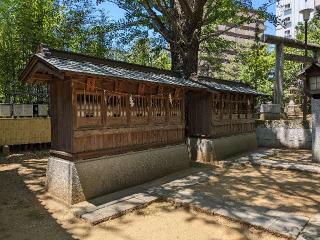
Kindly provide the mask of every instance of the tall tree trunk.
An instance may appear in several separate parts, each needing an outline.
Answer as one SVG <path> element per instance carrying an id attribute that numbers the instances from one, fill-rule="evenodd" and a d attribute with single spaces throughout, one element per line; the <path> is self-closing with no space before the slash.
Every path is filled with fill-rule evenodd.
<path id="1" fill-rule="evenodd" d="M 183 73 L 184 77 L 189 78 L 190 76 L 198 73 L 198 60 L 199 48 L 200 44 L 198 40 L 196 39 L 192 39 L 189 43 L 185 44 L 186 43 L 176 42 L 170 44 L 171 56 L 172 66 L 172 70 L 178 72 Z"/>
<path id="2" fill-rule="evenodd" d="M 183 60 L 181 55 L 181 51 L 179 49 L 178 43 L 174 42 L 170 44 L 171 58 L 172 65 L 171 66 L 171 70 L 177 72 L 183 73 Z"/>
<path id="3" fill-rule="evenodd" d="M 177 20 L 173 22 L 172 25 L 174 36 L 173 40 L 170 44 L 172 63 L 172 70 L 178 71 L 182 73 L 184 77 L 188 78 L 192 75 L 197 75 L 198 71 L 198 58 L 200 42 L 201 29 L 203 13 L 203 4 L 199 8 L 197 1 L 187 1 L 190 9 L 186 10 L 179 0 L 174 0 L 175 18 Z"/>
<path id="4" fill-rule="evenodd" d="M 184 50 L 183 67 L 183 71 L 185 75 L 185 76 L 189 78 L 192 75 L 197 75 L 198 73 L 198 63 L 199 45 L 199 41 L 194 41 L 189 45 L 188 44 L 187 49 Z"/>

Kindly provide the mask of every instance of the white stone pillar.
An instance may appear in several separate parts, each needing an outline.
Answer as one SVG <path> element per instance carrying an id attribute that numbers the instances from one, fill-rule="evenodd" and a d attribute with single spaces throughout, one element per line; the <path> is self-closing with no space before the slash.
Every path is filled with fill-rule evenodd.
<path id="1" fill-rule="evenodd" d="M 320 99 L 317 99 L 311 98 L 312 110 L 312 150 L 313 160 L 319 162 L 320 162 Z"/>

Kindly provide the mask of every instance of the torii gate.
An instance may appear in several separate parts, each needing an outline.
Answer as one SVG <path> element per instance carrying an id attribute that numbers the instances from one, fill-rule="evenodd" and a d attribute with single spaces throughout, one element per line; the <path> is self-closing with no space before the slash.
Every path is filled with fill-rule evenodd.
<path id="1" fill-rule="evenodd" d="M 313 52 L 313 57 L 309 57 L 305 58 L 305 56 L 298 55 L 294 54 L 284 54 L 284 47 L 288 47 L 305 50 L 305 43 L 301 41 L 295 39 L 287 38 L 276 36 L 266 34 L 261 36 L 261 42 L 276 45 L 276 63 L 275 72 L 276 80 L 274 84 L 274 89 L 273 104 L 280 104 L 281 108 L 283 107 L 283 90 L 284 68 L 284 60 L 286 60 L 304 63 L 312 63 L 320 60 L 320 45 L 316 44 L 308 43 L 307 45 L 307 49 Z"/>

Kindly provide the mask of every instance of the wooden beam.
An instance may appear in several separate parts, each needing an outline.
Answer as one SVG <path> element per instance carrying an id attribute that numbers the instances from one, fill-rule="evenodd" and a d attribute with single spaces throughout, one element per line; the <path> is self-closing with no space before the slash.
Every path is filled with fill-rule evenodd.
<path id="1" fill-rule="evenodd" d="M 284 59 L 290 61 L 305 63 L 313 63 L 314 59 L 315 58 L 309 57 L 305 58 L 305 56 L 298 55 L 294 54 L 284 54 Z"/>
<path id="2" fill-rule="evenodd" d="M 266 43 L 278 45 L 278 44 L 282 44 L 286 47 L 290 47 L 304 50 L 305 48 L 305 43 L 302 41 L 300 41 L 295 39 L 282 37 L 265 34 L 260 38 L 260 40 L 261 42 Z M 308 50 L 315 51 L 319 51 L 320 49 L 320 45 L 316 44 L 310 43 L 308 45 Z"/>
<path id="3" fill-rule="evenodd" d="M 44 82 L 51 81 L 53 79 L 52 75 L 40 73 L 36 73 L 31 77 L 31 81 L 34 82 Z"/>
<path id="4" fill-rule="evenodd" d="M 138 86 L 138 93 L 139 95 L 143 95 L 145 91 L 145 84 L 141 83 L 139 83 Z"/>

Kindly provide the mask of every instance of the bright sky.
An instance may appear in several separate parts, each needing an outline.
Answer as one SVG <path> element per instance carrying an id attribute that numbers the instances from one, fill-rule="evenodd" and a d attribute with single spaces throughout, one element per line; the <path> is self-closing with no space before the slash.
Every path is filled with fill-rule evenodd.
<path id="1" fill-rule="evenodd" d="M 116 20 L 124 16 L 124 11 L 116 6 L 116 5 L 112 3 L 107 2 L 102 4 L 101 3 L 100 7 L 108 11 L 109 14 L 111 18 Z M 266 33 L 271 34 L 275 34 L 275 28 L 272 24 L 268 23 L 266 23 Z M 268 0 L 253 0 L 253 4 L 254 8 L 258 8 L 259 7 L 263 4 L 268 2 Z M 268 10 L 269 12 L 275 14 L 276 3 L 275 5 L 275 3 L 271 5 Z"/>

